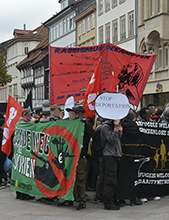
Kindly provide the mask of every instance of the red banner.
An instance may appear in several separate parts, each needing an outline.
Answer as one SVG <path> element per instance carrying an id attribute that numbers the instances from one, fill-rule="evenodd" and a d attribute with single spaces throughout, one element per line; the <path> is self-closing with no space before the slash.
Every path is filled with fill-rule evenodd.
<path id="1" fill-rule="evenodd" d="M 6 113 L 5 125 L 3 135 L 2 147 L 2 151 L 8 155 L 9 156 L 11 152 L 11 137 L 15 130 L 15 126 L 21 116 L 21 113 L 23 109 L 23 108 L 9 93 L 8 102 Z"/>
<path id="2" fill-rule="evenodd" d="M 87 47 L 66 48 L 54 47 L 50 47 L 50 104 L 64 104 L 67 98 L 73 95 L 75 100 L 75 101 L 84 99 L 85 92 L 91 78 L 94 72 L 100 57 L 102 57 L 101 73 L 102 83 L 102 92 L 109 91 L 112 86 L 113 82 L 113 76 L 112 71 L 119 81 L 118 89 L 128 96 L 130 103 L 131 103 L 137 106 L 139 103 L 141 98 L 150 73 L 157 54 L 149 55 L 145 55 L 133 53 L 125 50 L 117 46 L 110 43 L 98 45 Z"/>

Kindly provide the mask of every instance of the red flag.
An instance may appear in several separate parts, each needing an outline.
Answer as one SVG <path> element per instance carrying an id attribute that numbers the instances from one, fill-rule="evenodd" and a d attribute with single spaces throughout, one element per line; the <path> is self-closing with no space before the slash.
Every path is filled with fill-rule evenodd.
<path id="1" fill-rule="evenodd" d="M 99 59 L 99 61 L 96 67 L 95 72 L 94 72 L 90 81 L 87 88 L 85 95 L 85 100 L 83 106 L 85 110 L 85 116 L 87 117 L 95 115 L 94 104 L 95 99 L 98 93 L 99 94 L 101 91 L 101 59 Z"/>
<path id="2" fill-rule="evenodd" d="M 115 75 L 113 71 L 112 73 L 113 79 L 112 84 L 110 90 L 110 92 L 118 92 L 117 89 L 117 85 L 118 85 L 120 81 Z"/>
<path id="3" fill-rule="evenodd" d="M 3 134 L 2 147 L 2 151 L 8 155 L 9 156 L 11 152 L 11 137 L 14 132 L 15 128 L 15 126 L 21 116 L 21 113 L 23 109 L 23 108 L 9 93 L 8 102 L 6 113 L 5 125 Z"/>

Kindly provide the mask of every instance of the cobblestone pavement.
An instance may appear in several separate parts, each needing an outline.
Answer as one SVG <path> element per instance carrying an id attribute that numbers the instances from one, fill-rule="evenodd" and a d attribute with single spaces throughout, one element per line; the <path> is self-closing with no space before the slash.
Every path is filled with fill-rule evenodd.
<path id="1" fill-rule="evenodd" d="M 110 220 L 108 219 L 115 220 L 158 220 L 169 219 L 169 198 L 162 198 L 158 201 L 151 200 L 144 204 L 140 206 L 130 206 L 128 200 L 126 205 L 118 211 L 108 211 L 103 209 L 103 204 L 93 204 L 93 192 L 87 192 L 89 197 L 89 201 L 87 201 L 87 207 L 81 211 L 76 210 L 78 203 L 74 202 L 74 205 L 70 207 L 58 207 L 57 204 L 48 204 L 35 201 L 37 200 L 27 201 L 17 200 L 15 197 L 15 192 L 8 187 L 0 191 L 0 220 L 9 220 L 7 219 L 16 220 L 57 220 L 55 219 L 64 220 L 76 220 L 74 219 L 82 220 L 86 220 L 90 219 L 93 220 L 98 219 Z"/>

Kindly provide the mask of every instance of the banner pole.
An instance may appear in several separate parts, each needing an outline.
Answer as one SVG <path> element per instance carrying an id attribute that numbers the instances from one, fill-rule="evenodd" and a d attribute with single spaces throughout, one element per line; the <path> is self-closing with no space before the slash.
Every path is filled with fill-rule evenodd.
<path id="1" fill-rule="evenodd" d="M 96 127 L 97 117 L 97 113 L 95 113 L 95 114 L 94 126 Z M 100 92 L 97 92 L 97 96 L 99 93 Z"/>

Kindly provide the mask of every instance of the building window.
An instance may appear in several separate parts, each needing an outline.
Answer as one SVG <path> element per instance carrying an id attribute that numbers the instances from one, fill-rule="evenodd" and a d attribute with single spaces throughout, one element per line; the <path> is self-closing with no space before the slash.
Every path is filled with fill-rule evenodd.
<path id="1" fill-rule="evenodd" d="M 90 16 L 88 16 L 87 19 L 87 31 L 90 31 Z"/>
<path id="2" fill-rule="evenodd" d="M 91 24 L 92 22 L 92 28 L 91 26 L 92 30 L 95 26 L 95 15 L 96 14 L 92 13 L 92 19 L 91 17 L 92 21 Z"/>
<path id="3" fill-rule="evenodd" d="M 129 37 L 130 37 L 134 35 L 134 12 L 130 12 L 132 13 L 129 13 L 128 17 L 129 15 L 129 35 L 128 33 Z"/>
<path id="4" fill-rule="evenodd" d="M 37 99 L 42 100 L 43 98 L 43 86 L 40 86 L 36 88 L 36 95 Z"/>
<path id="5" fill-rule="evenodd" d="M 152 5 L 152 3 L 153 5 L 152 0 L 149 0 L 149 12 L 151 17 L 152 15 L 152 9 L 153 9 Z"/>
<path id="6" fill-rule="evenodd" d="M 15 56 L 15 51 L 14 46 L 13 44 L 12 50 L 13 54 L 12 52 L 14 58 Z"/>
<path id="7" fill-rule="evenodd" d="M 157 4 L 158 4 L 157 7 L 157 12 L 160 13 L 160 2 L 162 1 L 158 0 L 156 1 L 158 1 Z"/>
<path id="8" fill-rule="evenodd" d="M 103 0 L 99 0 L 99 14 L 102 14 L 103 12 Z"/>
<path id="9" fill-rule="evenodd" d="M 142 21 L 143 23 L 144 18 L 145 14 L 144 16 L 145 6 L 145 2 L 146 1 L 142 0 Z"/>
<path id="10" fill-rule="evenodd" d="M 69 17 L 67 17 L 66 20 L 66 31 L 68 34 L 69 30 Z"/>
<path id="11" fill-rule="evenodd" d="M 85 19 L 83 19 L 83 34 L 85 34 Z"/>
<path id="12" fill-rule="evenodd" d="M 28 51 L 28 48 L 29 44 L 30 43 L 26 42 L 24 44 L 24 53 L 25 55 Z"/>
<path id="13" fill-rule="evenodd" d="M 17 84 L 14 84 L 14 98 L 17 99 L 18 99 L 17 88 Z"/>
<path id="14" fill-rule="evenodd" d="M 66 34 L 66 19 L 63 19 L 63 34 Z"/>
<path id="15" fill-rule="evenodd" d="M 52 31 L 52 37 L 54 41 L 55 38 L 55 26 L 53 26 Z"/>
<path id="16" fill-rule="evenodd" d="M 118 20 L 117 19 L 113 21 L 113 43 L 117 42 L 118 40 Z"/>
<path id="17" fill-rule="evenodd" d="M 73 15 L 70 15 L 70 30 L 73 30 Z"/>
<path id="18" fill-rule="evenodd" d="M 56 40 L 58 37 L 58 24 L 56 24 L 56 30 L 55 28 L 56 32 L 55 34 L 56 36 Z"/>
<path id="19" fill-rule="evenodd" d="M 117 0 L 112 0 L 112 7 L 116 7 L 117 5 Z"/>
<path id="20" fill-rule="evenodd" d="M 41 65 L 40 67 L 36 68 L 35 71 L 35 78 L 43 76 L 43 69 Z"/>
<path id="21" fill-rule="evenodd" d="M 73 20 L 73 29 L 77 28 L 76 27 L 76 24 Z M 73 14 L 73 17 L 77 16 L 76 15 L 75 11 Z"/>
<path id="22" fill-rule="evenodd" d="M 165 47 L 165 66 L 168 66 L 168 47 Z"/>
<path id="23" fill-rule="evenodd" d="M 79 23 L 79 36 L 81 36 L 81 20 Z"/>
<path id="24" fill-rule="evenodd" d="M 51 43 L 52 39 L 52 28 L 50 28 L 49 31 L 49 40 Z"/>
<path id="25" fill-rule="evenodd" d="M 13 95 L 12 94 L 12 86 L 9 86 L 9 94 Z"/>
<path id="26" fill-rule="evenodd" d="M 42 49 L 42 56 L 46 55 L 45 54 L 45 49 Z"/>
<path id="27" fill-rule="evenodd" d="M 120 39 L 122 40 L 126 38 L 126 25 L 125 21 L 126 23 L 125 15 L 121 17 L 120 20 L 121 24 L 120 22 L 121 31 L 120 29 L 121 33 L 121 38 Z"/>
<path id="28" fill-rule="evenodd" d="M 103 42 L 103 27 L 102 25 L 99 29 L 99 44 L 102 44 Z"/>
<path id="29" fill-rule="evenodd" d="M 105 0 L 105 11 L 109 10 L 110 8 L 110 0 Z"/>
<path id="30" fill-rule="evenodd" d="M 108 23 L 108 25 L 107 23 L 105 27 L 106 29 L 106 39 L 105 39 L 107 44 L 107 42 L 110 42 L 110 23 Z"/>
<path id="31" fill-rule="evenodd" d="M 62 34 L 61 30 L 62 28 L 62 24 L 60 20 L 59 25 L 59 38 Z"/>
<path id="32" fill-rule="evenodd" d="M 15 53 L 17 57 L 17 42 L 15 45 Z"/>
<path id="33" fill-rule="evenodd" d="M 161 68 L 162 66 L 162 49 L 159 49 L 158 52 L 158 68 Z"/>
<path id="34" fill-rule="evenodd" d="M 121 4 L 125 2 L 127 0 L 119 0 L 119 4 Z"/>

